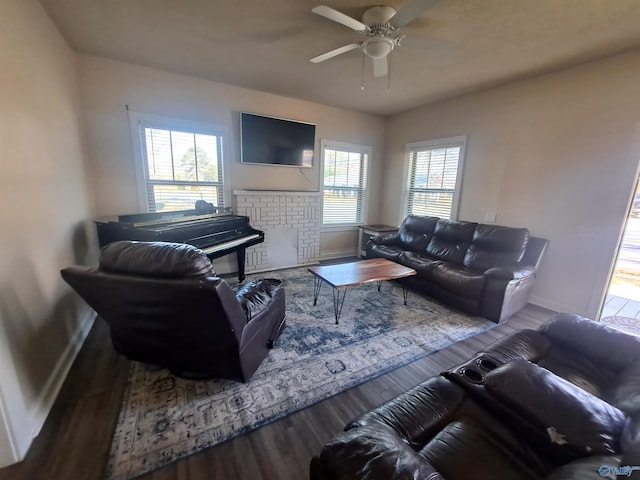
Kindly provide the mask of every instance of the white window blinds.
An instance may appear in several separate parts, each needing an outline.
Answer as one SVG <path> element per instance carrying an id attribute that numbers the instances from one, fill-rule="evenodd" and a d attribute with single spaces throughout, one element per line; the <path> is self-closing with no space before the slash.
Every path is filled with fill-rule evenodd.
<path id="1" fill-rule="evenodd" d="M 457 205 L 460 192 L 462 165 L 465 141 L 464 136 L 455 138 L 416 143 L 407 145 L 406 186 L 403 216 L 410 214 L 435 216 L 448 219 L 455 218 L 457 213 Z"/>
<path id="2" fill-rule="evenodd" d="M 368 164 L 371 148 L 366 146 L 354 145 L 336 142 L 322 141 L 323 173 L 323 225 L 355 225 L 364 223 L 366 212 L 366 192 Z"/>
<path id="3" fill-rule="evenodd" d="M 218 207 L 224 207 L 222 148 L 222 136 L 146 126 L 141 124 L 142 150 L 149 211 L 153 212 L 192 209 L 197 200 L 204 200 Z"/>

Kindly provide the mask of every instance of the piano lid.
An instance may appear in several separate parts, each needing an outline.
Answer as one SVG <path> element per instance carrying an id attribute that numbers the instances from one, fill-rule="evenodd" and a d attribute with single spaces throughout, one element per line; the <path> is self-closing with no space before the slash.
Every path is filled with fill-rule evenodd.
<path id="1" fill-rule="evenodd" d="M 108 216 L 95 219 L 95 223 L 108 224 L 117 223 L 124 227 L 133 228 L 184 222 L 187 221 L 192 222 L 207 221 L 214 218 L 230 215 L 232 211 L 230 207 L 212 207 L 217 210 L 212 213 L 201 213 L 195 209 L 173 211 L 131 214 Z"/>

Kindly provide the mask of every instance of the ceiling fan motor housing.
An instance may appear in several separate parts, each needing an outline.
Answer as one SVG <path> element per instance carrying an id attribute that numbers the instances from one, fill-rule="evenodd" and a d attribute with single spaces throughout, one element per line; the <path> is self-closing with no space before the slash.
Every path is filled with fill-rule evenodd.
<path id="1" fill-rule="evenodd" d="M 389 21 L 397 12 L 394 8 L 387 6 L 382 5 L 378 6 L 375 6 L 368 9 L 363 13 L 362 19 L 362 23 L 363 23 L 373 29 L 376 27 L 384 27 Z"/>
<path id="2" fill-rule="evenodd" d="M 386 57 L 395 47 L 395 41 L 387 37 L 395 30 L 392 26 L 388 24 L 389 20 L 396 14 L 396 10 L 388 6 L 381 5 L 372 7 L 366 10 L 362 17 L 362 22 L 369 27 L 368 35 L 371 37 L 363 43 L 362 47 L 365 54 L 371 58 L 378 59 Z"/>

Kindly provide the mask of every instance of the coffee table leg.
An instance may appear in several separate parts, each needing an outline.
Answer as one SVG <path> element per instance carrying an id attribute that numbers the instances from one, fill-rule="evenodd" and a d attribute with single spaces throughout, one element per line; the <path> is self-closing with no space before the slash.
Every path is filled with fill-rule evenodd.
<path id="1" fill-rule="evenodd" d="M 341 296 L 340 290 L 334 287 L 333 292 L 333 298 L 335 318 L 335 325 L 339 324 L 339 320 L 346 295 L 347 288 L 345 288 Z"/>
<path id="2" fill-rule="evenodd" d="M 403 295 L 404 305 L 407 305 L 408 294 L 409 292 L 407 288 L 405 287 L 403 287 Z"/>
<path id="3" fill-rule="evenodd" d="M 381 287 L 382 281 L 376 281 L 377 286 L 377 290 L 380 291 L 381 289 Z"/>
<path id="4" fill-rule="evenodd" d="M 323 280 L 322 280 L 318 277 L 314 277 L 314 301 L 313 305 L 315 306 L 317 304 L 317 300 Z"/>

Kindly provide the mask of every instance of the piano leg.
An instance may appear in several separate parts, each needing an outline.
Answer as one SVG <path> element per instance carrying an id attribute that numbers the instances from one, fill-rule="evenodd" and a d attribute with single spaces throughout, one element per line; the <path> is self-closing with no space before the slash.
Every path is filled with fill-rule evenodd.
<path id="1" fill-rule="evenodd" d="M 236 253 L 237 253 L 237 258 L 238 274 L 239 282 L 242 282 L 245 278 L 244 269 L 245 271 L 245 248 L 239 248 Z"/>

